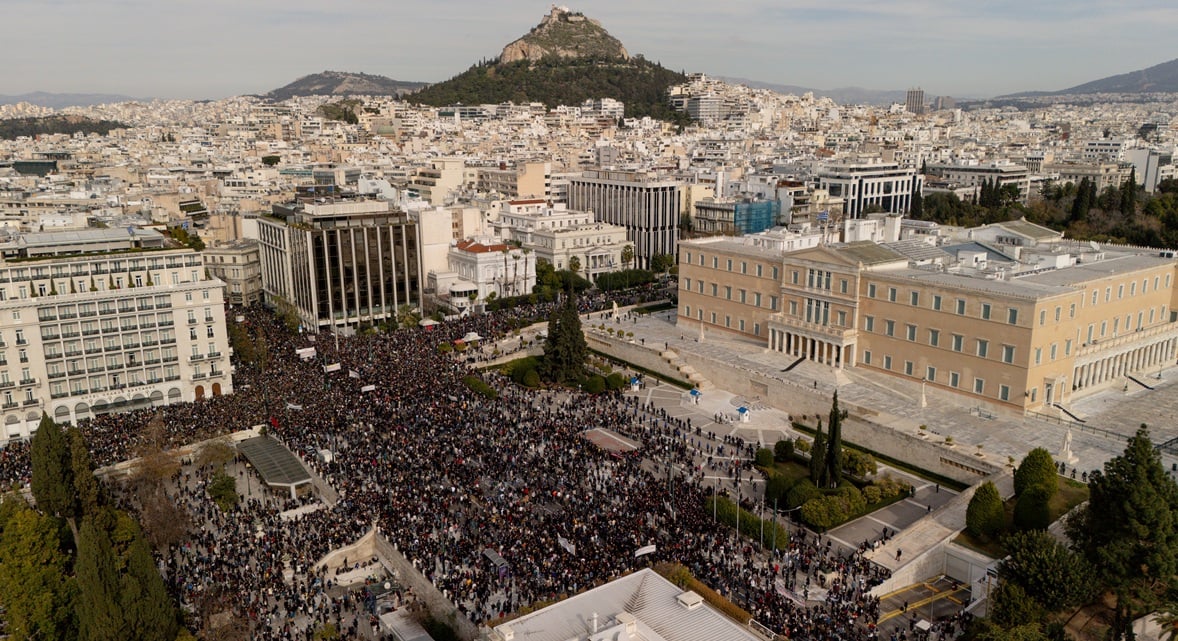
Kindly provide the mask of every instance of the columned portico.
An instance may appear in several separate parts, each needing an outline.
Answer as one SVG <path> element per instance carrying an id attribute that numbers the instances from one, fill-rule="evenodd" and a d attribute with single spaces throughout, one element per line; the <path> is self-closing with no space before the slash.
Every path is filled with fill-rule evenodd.
<path id="1" fill-rule="evenodd" d="M 838 368 L 854 366 L 855 346 L 853 331 L 849 330 L 845 332 L 836 328 L 824 327 L 812 329 L 788 326 L 774 319 L 770 320 L 768 349 L 796 358 L 804 357 L 811 361 Z M 831 334 L 839 334 L 848 336 L 835 336 Z"/>

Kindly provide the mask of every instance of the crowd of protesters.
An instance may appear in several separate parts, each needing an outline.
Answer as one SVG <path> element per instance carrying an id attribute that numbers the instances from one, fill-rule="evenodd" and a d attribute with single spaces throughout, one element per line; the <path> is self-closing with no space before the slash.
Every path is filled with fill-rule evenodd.
<path id="1" fill-rule="evenodd" d="M 150 420 L 161 426 L 166 445 L 175 446 L 263 423 L 294 452 L 302 453 L 340 497 L 337 503 L 287 520 L 280 514 L 294 506 L 289 501 L 248 499 L 226 514 L 212 503 L 200 482 L 179 481 L 175 497 L 197 524 L 187 540 L 160 554 L 168 583 L 181 602 L 192 605 L 221 589 L 257 639 L 303 639 L 328 620 L 353 634 L 372 602 L 331 593 L 333 577 L 314 564 L 330 551 L 349 545 L 376 526 L 473 624 L 490 624 L 523 606 L 560 598 L 651 563 L 680 562 L 701 580 L 749 610 L 758 621 L 793 639 L 872 639 L 880 605 L 867 591 L 887 576 L 854 550 L 843 551 L 798 529 L 787 549 L 766 553 L 715 521 L 706 510 L 705 470 L 725 466 L 736 490 L 751 473 L 749 444 L 716 436 L 625 395 L 521 389 L 494 372 L 478 373 L 500 396 L 491 401 L 467 388 L 462 379 L 475 371 L 438 347 L 474 332 L 488 339 L 500 338 L 524 321 L 545 317 L 550 308 L 540 303 L 434 325 L 337 338 L 292 332 L 264 308 L 243 310 L 249 340 L 267 344 L 265 363 L 236 363 L 234 394 L 166 407 L 98 417 L 80 424 L 98 466 L 134 457 Z M 14 442 L 0 452 L 0 481 L 6 484 L 28 482 L 27 445 Z M 607 428 L 636 438 L 643 444 L 634 452 L 603 451 L 582 436 L 588 428 Z M 613 300 L 600 297 L 582 300 L 582 311 L 606 310 Z M 314 358 L 299 359 L 296 349 L 316 347 Z M 326 448 L 334 455 L 319 462 L 309 454 Z M 655 545 L 655 552 L 636 558 L 636 550 Z M 678 473 L 669 481 L 664 466 Z"/>

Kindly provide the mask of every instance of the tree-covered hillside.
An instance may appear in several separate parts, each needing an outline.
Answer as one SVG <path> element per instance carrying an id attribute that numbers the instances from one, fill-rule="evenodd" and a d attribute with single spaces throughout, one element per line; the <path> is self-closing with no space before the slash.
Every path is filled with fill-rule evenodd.
<path id="1" fill-rule="evenodd" d="M 79 132 L 86 134 L 97 133 L 104 135 L 115 129 L 126 128 L 124 124 L 115 121 L 101 120 L 94 120 L 79 116 L 54 115 L 54 116 L 20 118 L 0 120 L 0 139 L 14 139 L 21 136 L 27 136 L 31 137 L 49 134 L 73 134 Z"/>
<path id="2" fill-rule="evenodd" d="M 426 88 L 408 97 L 409 101 L 425 105 L 482 104 L 542 102 L 549 107 L 560 105 L 578 105 L 587 99 L 611 98 L 624 102 L 626 117 L 649 117 L 680 122 L 687 117 L 669 108 L 665 92 L 669 87 L 687 81 L 684 75 L 638 57 L 628 61 L 620 59 L 547 57 L 535 62 L 524 60 L 506 64 L 490 61 L 477 64 L 458 76 Z"/>

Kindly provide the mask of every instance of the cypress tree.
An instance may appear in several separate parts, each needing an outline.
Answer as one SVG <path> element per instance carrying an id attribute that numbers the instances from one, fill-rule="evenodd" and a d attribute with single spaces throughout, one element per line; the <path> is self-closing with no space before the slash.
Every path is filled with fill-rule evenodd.
<path id="1" fill-rule="evenodd" d="M 544 349 L 543 374 L 547 380 L 560 384 L 569 384 L 581 378 L 588 349 L 582 330 L 575 297 L 571 292 L 566 292 L 565 297 L 560 306 L 550 316 L 548 334 Z"/>
<path id="2" fill-rule="evenodd" d="M 44 412 L 39 427 L 30 442 L 30 456 L 32 472 L 31 489 L 38 507 L 49 515 L 64 516 L 73 513 L 74 498 L 70 455 L 67 442 L 61 428 Z"/>
<path id="3" fill-rule="evenodd" d="M 79 530 L 75 571 L 80 592 L 77 605 L 80 639 L 87 641 L 119 641 L 130 638 L 128 626 L 119 604 L 119 562 L 107 528 L 116 518 L 108 509 L 92 515 L 85 517 Z"/>
<path id="4" fill-rule="evenodd" d="M 827 447 L 825 466 L 825 479 L 828 487 L 836 487 L 840 484 L 843 465 L 843 449 L 841 443 L 841 427 L 842 413 L 839 407 L 837 392 L 835 390 L 828 421 L 829 443 Z"/>
<path id="5" fill-rule="evenodd" d="M 1122 184 L 1121 189 L 1120 209 L 1121 213 L 1128 216 L 1134 214 L 1136 210 L 1137 196 L 1137 185 L 1135 172 L 1135 168 L 1133 168 L 1128 179 Z"/>
<path id="6" fill-rule="evenodd" d="M 79 429 L 67 429 L 65 433 L 69 448 L 71 470 L 74 486 L 75 505 L 72 514 L 76 517 L 81 517 L 92 513 L 97 509 L 99 502 L 99 487 L 98 482 L 94 474 L 91 459 L 84 438 Z"/>
<path id="7" fill-rule="evenodd" d="M 817 487 L 822 488 L 826 487 L 824 476 L 826 459 L 826 439 L 823 429 L 821 419 L 818 419 L 815 435 L 810 454 L 811 456 L 809 465 L 810 477 L 811 482 Z"/>
<path id="8" fill-rule="evenodd" d="M 178 630 L 178 624 L 173 607 L 161 576 L 155 565 L 154 560 L 139 528 L 129 516 L 121 515 L 127 521 L 133 535 L 126 548 L 124 560 L 126 571 L 120 579 L 119 603 L 127 628 L 135 633 L 134 638 L 146 641 L 174 641 Z"/>
<path id="9" fill-rule="evenodd" d="M 1134 619 L 1156 607 L 1154 587 L 1162 582 L 1171 580 L 1178 568 L 1178 487 L 1163 468 L 1160 455 L 1154 447 L 1146 427 L 1142 425 L 1121 455 L 1105 463 L 1103 472 L 1096 472 L 1089 476 L 1090 498 L 1088 504 L 1067 522 L 1067 531 L 1077 550 L 1092 562 L 1101 578 L 1117 595 L 1117 617 L 1114 622 L 1111 639 L 1128 638 L 1129 626 Z"/>
<path id="10" fill-rule="evenodd" d="M 923 218 L 923 197 L 920 189 L 913 191 L 911 201 L 911 205 L 909 213 L 910 218 L 919 220 Z"/>

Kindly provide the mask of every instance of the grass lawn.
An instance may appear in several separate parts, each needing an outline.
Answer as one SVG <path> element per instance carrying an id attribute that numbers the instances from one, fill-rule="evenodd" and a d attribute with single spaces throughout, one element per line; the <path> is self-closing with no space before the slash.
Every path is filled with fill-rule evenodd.
<path id="1" fill-rule="evenodd" d="M 1051 518 L 1053 523 L 1089 498 L 1089 490 L 1087 485 L 1070 479 L 1061 478 L 1058 490 L 1049 503 Z M 985 541 L 973 536 L 964 530 L 954 541 L 958 544 L 996 559 L 1001 559 L 1007 554 L 998 540 Z M 995 538 L 1000 539 L 1005 533 L 1009 533 L 1015 530 L 1013 523 L 1013 512 L 1016 501 L 1013 497 L 1004 503 L 1005 519 L 1005 530 Z"/>

